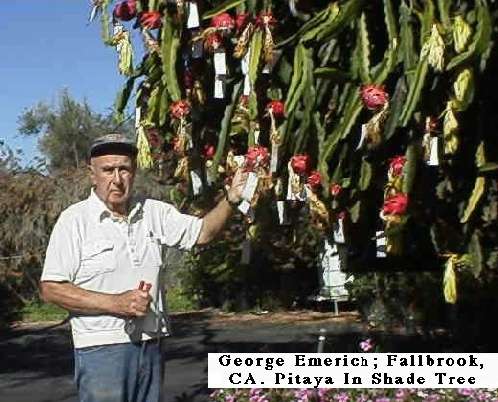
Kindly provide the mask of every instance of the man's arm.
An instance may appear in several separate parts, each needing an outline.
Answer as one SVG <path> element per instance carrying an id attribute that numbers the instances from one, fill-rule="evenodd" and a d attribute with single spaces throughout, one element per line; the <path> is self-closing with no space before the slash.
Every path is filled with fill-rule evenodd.
<path id="1" fill-rule="evenodd" d="M 234 208 L 231 204 L 235 204 L 241 201 L 241 197 L 247 178 L 247 174 L 243 173 L 242 169 L 238 169 L 234 177 L 231 185 L 227 193 L 227 197 L 225 197 L 209 212 L 204 217 L 202 226 L 199 237 L 196 244 L 200 245 L 210 243 L 223 228 L 229 218 L 232 214 Z"/>
<path id="2" fill-rule="evenodd" d="M 148 292 L 136 289 L 127 291 L 119 294 L 109 294 L 86 290 L 68 282 L 42 281 L 40 284 L 40 293 L 43 300 L 57 305 L 72 312 L 87 314 L 106 314 L 122 316 L 143 316 L 147 313 L 151 299 L 151 297 Z"/>

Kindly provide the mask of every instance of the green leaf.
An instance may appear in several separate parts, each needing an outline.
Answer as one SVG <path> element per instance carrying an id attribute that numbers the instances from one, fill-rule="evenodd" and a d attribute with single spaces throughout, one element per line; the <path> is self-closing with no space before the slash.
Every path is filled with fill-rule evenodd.
<path id="1" fill-rule="evenodd" d="M 306 80 L 306 75 L 305 68 L 307 65 L 306 54 L 306 50 L 302 44 L 299 44 L 296 49 L 294 55 L 294 72 L 290 86 L 288 91 L 286 100 L 285 105 L 285 109 L 288 114 L 292 113 L 295 108 L 297 103 L 301 96 L 304 89 L 304 84 Z"/>
<path id="2" fill-rule="evenodd" d="M 418 57 L 415 48 L 414 41 L 412 23 L 411 25 L 412 14 L 411 10 L 403 1 L 400 7 L 400 55 L 403 62 L 405 71 L 410 71 L 415 69 L 416 63 Z M 411 75 L 407 74 L 408 78 L 408 82 L 411 83 Z"/>
<path id="3" fill-rule="evenodd" d="M 202 19 L 205 20 L 209 19 L 228 10 L 238 6 L 244 3 L 244 0 L 227 0 L 222 3 L 216 7 L 206 12 L 202 15 Z"/>
<path id="4" fill-rule="evenodd" d="M 449 71 L 468 61 L 469 60 L 474 57 L 484 53 L 490 47 L 492 32 L 492 20 L 487 6 L 483 1 L 478 1 L 477 10 L 477 18 L 478 24 L 474 35 L 474 39 L 466 51 L 454 57 L 447 65 L 446 70 Z"/>
<path id="5" fill-rule="evenodd" d="M 372 167 L 371 163 L 364 159 L 363 159 L 361 164 L 360 173 L 359 188 L 362 192 L 363 191 L 367 190 L 370 185 L 371 180 L 372 176 Z"/>
<path id="6" fill-rule="evenodd" d="M 416 174 L 417 162 L 419 158 L 418 145 L 414 144 L 415 143 L 410 143 L 407 148 L 406 155 L 405 153 L 406 161 L 403 169 L 404 173 L 404 177 L 403 181 L 402 190 L 405 194 L 409 194 L 412 189 Z"/>
<path id="7" fill-rule="evenodd" d="M 358 24 L 357 39 L 359 43 L 359 74 L 361 79 L 363 83 L 371 83 L 370 70 L 370 59 L 369 43 L 368 32 L 366 22 L 366 18 L 365 13 L 362 13 Z"/>
<path id="8" fill-rule="evenodd" d="M 128 102 L 134 86 L 135 78 L 131 77 L 126 82 L 122 89 L 118 93 L 115 102 L 114 108 L 115 120 L 120 123 L 124 120 L 124 111 Z"/>
<path id="9" fill-rule="evenodd" d="M 314 70 L 314 74 L 315 78 L 321 78 L 328 79 L 332 81 L 341 83 L 350 80 L 351 78 L 349 73 L 345 71 L 336 68 L 330 67 L 319 67 Z"/>
<path id="10" fill-rule="evenodd" d="M 391 0 L 384 0 L 384 11 L 385 21 L 387 29 L 389 41 L 389 43 L 392 43 L 392 41 L 397 39 L 398 36 L 397 29 L 394 12 Z"/>
<path id="11" fill-rule="evenodd" d="M 338 15 L 329 23 L 327 27 L 318 34 L 316 39 L 320 42 L 323 41 L 327 41 L 338 34 L 344 29 L 358 16 L 361 11 L 363 3 L 363 0 L 350 0 L 341 6 L 340 7 L 340 11 Z"/>
<path id="12" fill-rule="evenodd" d="M 474 186 L 472 193 L 469 199 L 463 215 L 459 222 L 466 223 L 472 215 L 476 208 L 476 207 L 484 193 L 486 181 L 485 177 L 477 177 Z"/>
<path id="13" fill-rule="evenodd" d="M 181 91 L 178 82 L 176 71 L 177 52 L 180 46 L 180 32 L 176 30 L 173 26 L 171 19 L 167 16 L 165 26 L 162 28 L 161 49 L 163 72 L 163 79 L 172 100 L 177 101 L 181 99 Z"/>
<path id="14" fill-rule="evenodd" d="M 359 200 L 357 200 L 353 206 L 349 209 L 351 220 L 353 223 L 357 223 L 359 219 L 360 215 L 361 205 L 361 201 Z"/>
<path id="15" fill-rule="evenodd" d="M 248 71 L 251 84 L 254 89 L 257 79 L 262 47 L 263 43 L 262 32 L 258 29 L 253 35 L 251 39 L 249 64 Z"/>
<path id="16" fill-rule="evenodd" d="M 477 170 L 481 173 L 491 172 L 494 171 L 498 171 L 498 163 L 487 162 L 489 163 L 485 163 Z"/>
<path id="17" fill-rule="evenodd" d="M 403 112 L 400 118 L 400 122 L 403 127 L 407 125 L 419 101 L 428 71 L 428 65 L 427 56 L 425 56 L 420 58 L 415 74 L 411 83 L 403 111 Z"/>
<path id="18" fill-rule="evenodd" d="M 483 267 L 483 256 L 482 249 L 477 231 L 475 231 L 472 235 L 468 246 L 468 250 L 471 262 L 471 269 L 475 277 L 479 277 Z"/>
<path id="19" fill-rule="evenodd" d="M 404 105 L 407 94 L 407 90 L 406 85 L 405 76 L 401 76 L 398 80 L 392 98 L 390 102 L 390 112 L 385 124 L 384 129 L 384 137 L 387 142 L 390 138 L 394 135 L 395 131 L 398 126 L 401 114 L 403 110 Z"/>
<path id="20" fill-rule="evenodd" d="M 234 111 L 239 99 L 241 91 L 242 86 L 242 82 L 238 82 L 234 87 L 232 97 L 232 102 L 228 103 L 226 107 L 223 119 L 221 125 L 218 141 L 217 149 L 213 159 L 213 164 L 211 168 L 211 171 L 214 178 L 217 178 L 218 174 L 218 167 L 225 150 L 226 146 L 226 142 L 230 131 L 230 124 L 233 117 Z"/>

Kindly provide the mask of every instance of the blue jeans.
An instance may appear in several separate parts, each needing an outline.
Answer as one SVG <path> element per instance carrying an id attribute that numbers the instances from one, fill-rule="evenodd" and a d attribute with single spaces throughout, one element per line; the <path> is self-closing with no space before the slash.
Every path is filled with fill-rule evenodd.
<path id="1" fill-rule="evenodd" d="M 74 350 L 75 360 L 75 380 L 78 391 L 80 402 L 159 402 L 162 379 L 162 361 L 159 344 L 155 340 L 145 342 L 95 346 L 77 349 Z"/>

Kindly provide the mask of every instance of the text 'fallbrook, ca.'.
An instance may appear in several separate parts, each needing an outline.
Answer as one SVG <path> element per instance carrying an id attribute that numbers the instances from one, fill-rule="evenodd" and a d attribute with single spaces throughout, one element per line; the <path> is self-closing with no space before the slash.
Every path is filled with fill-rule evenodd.
<path id="1" fill-rule="evenodd" d="M 210 388 L 326 388 L 392 388 L 406 386 L 418 388 L 455 388 L 466 387 L 470 388 L 493 387 L 498 385 L 498 381 L 493 373 L 498 369 L 498 354 L 428 353 L 413 354 L 399 353 L 359 353 L 337 354 L 324 353 L 320 354 L 292 353 L 278 354 L 219 353 L 208 355 L 208 384 Z"/>

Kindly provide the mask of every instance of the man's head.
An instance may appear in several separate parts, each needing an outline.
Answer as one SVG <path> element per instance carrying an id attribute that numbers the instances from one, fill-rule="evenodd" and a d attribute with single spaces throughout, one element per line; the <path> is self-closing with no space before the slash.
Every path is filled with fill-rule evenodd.
<path id="1" fill-rule="evenodd" d="M 110 134 L 96 139 L 90 148 L 90 171 L 92 183 L 96 194 L 106 205 L 111 211 L 126 215 L 128 203 L 132 193 L 132 189 L 136 171 L 136 159 L 137 149 L 134 142 L 119 134 Z"/>

